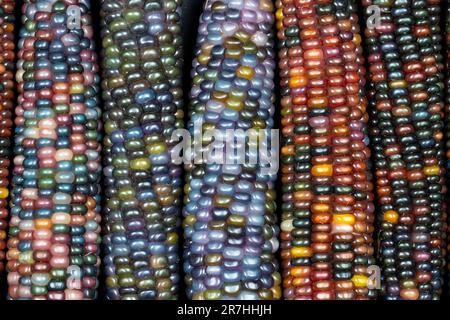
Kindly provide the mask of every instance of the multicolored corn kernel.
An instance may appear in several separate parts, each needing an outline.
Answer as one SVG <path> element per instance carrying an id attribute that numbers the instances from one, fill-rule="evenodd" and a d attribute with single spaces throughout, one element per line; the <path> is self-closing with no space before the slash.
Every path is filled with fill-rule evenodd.
<path id="1" fill-rule="evenodd" d="M 281 239 L 284 295 L 285 299 L 330 300 L 368 299 L 375 297 L 376 289 L 370 286 L 370 267 L 374 265 L 373 248 L 373 229 L 374 211 L 367 130 L 366 125 L 368 118 L 364 88 L 365 84 L 365 73 L 357 15 L 354 2 L 345 0 L 305 1 L 278 0 L 276 17 L 280 47 L 281 107 L 282 127 L 281 172 L 283 199 L 282 210 Z"/>
<path id="2" fill-rule="evenodd" d="M 98 282 L 100 232 L 100 178 L 101 124 L 99 120 L 101 115 L 98 98 L 98 68 L 92 39 L 93 33 L 89 6 L 91 1 L 83 0 L 25 0 L 22 10 L 23 27 L 20 33 L 17 75 L 19 97 L 16 112 L 15 149 L 11 211 L 7 259 L 8 281 L 8 299 L 82 300 L 96 298 Z"/>
<path id="3" fill-rule="evenodd" d="M 104 119 L 106 135 L 104 140 L 106 197 L 105 218 L 105 243 L 106 255 L 104 259 L 108 299 L 176 299 L 178 291 L 178 228 L 180 224 L 182 181 L 182 167 L 175 164 L 172 158 L 174 143 L 171 137 L 175 129 L 183 127 L 181 76 L 182 58 L 180 16 L 181 0 L 161 1 L 102 0 L 101 4 L 103 49 L 103 92 L 105 103 Z"/>
<path id="4" fill-rule="evenodd" d="M 265 171 L 262 162 L 253 163 L 234 161 L 226 163 L 207 161 L 203 157 L 186 166 L 188 172 L 185 190 L 184 225 L 185 246 L 184 265 L 188 299 L 277 299 L 281 297 L 280 280 L 275 254 L 278 248 L 278 229 L 275 208 L 274 174 Z M 207 0 L 201 17 L 197 41 L 196 58 L 193 63 L 189 128 L 194 138 L 194 149 L 197 144 L 202 152 L 216 143 L 204 135 L 200 142 L 195 140 L 196 133 L 203 134 L 214 129 L 223 134 L 227 129 L 238 130 L 233 137 L 237 137 L 247 130 L 273 129 L 274 99 L 274 41 L 272 33 L 274 19 L 272 2 L 268 0 Z M 243 142 L 246 157 L 257 156 L 250 151 L 249 142 Z M 225 157 L 232 156 L 225 151 Z M 220 133 L 214 138 L 219 139 Z"/>
<path id="5" fill-rule="evenodd" d="M 14 39 L 14 14 L 15 0 L 5 0 L 0 2 L 0 273 L 4 270 L 5 253 L 7 232 L 7 221 L 9 214 L 8 206 L 9 186 L 9 172 L 11 153 L 12 112 L 13 114 L 15 96 L 14 95 L 14 61 L 15 55 L 14 50 L 15 46 Z"/>
<path id="6" fill-rule="evenodd" d="M 382 295 L 384 299 L 393 300 L 401 299 L 414 300 L 439 299 L 442 291 L 444 262 L 442 258 L 445 240 L 446 208 L 444 197 L 446 190 L 444 178 L 443 121 L 444 98 L 443 69 L 440 40 L 439 0 L 402 1 L 365 1 L 367 18 L 373 14 L 370 6 L 375 5 L 380 9 L 378 23 L 366 29 L 366 39 L 370 76 L 370 86 L 369 97 L 371 113 L 371 130 L 374 151 L 379 211 L 379 235 L 378 256 L 381 269 Z"/>

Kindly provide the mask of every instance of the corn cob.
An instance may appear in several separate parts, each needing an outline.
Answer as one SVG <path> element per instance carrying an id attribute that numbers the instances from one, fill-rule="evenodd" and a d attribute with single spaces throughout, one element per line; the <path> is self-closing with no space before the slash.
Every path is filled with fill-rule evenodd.
<path id="1" fill-rule="evenodd" d="M 366 34 L 370 68 L 370 100 L 372 112 L 371 132 L 374 144 L 380 228 L 379 235 L 379 261 L 382 271 L 382 294 L 385 299 L 394 300 L 400 299 L 417 300 L 439 299 L 443 282 L 442 276 L 444 263 L 442 258 L 444 246 L 445 210 L 444 196 L 446 189 L 444 181 L 443 136 L 443 68 L 440 45 L 438 8 L 440 1 L 410 0 L 389 1 L 365 1 L 367 17 L 371 16 L 370 5 L 376 5 L 380 10 L 379 23 L 366 29 Z"/>
<path id="2" fill-rule="evenodd" d="M 23 27 L 20 34 L 17 77 L 19 98 L 16 110 L 15 152 L 13 177 L 12 204 L 7 258 L 8 282 L 8 298 L 14 299 L 80 300 L 96 298 L 98 281 L 99 255 L 100 192 L 99 181 L 101 171 L 100 160 L 100 121 L 101 111 L 98 105 L 98 80 L 96 58 L 92 39 L 93 33 L 89 9 L 89 0 L 26 0 L 22 8 Z"/>
<path id="3" fill-rule="evenodd" d="M 446 19 L 445 32 L 446 50 L 445 69 L 446 75 L 445 84 L 446 88 L 445 103 L 445 113 L 446 127 L 445 136 L 446 140 L 447 178 L 447 184 L 448 182 L 448 175 L 450 168 L 450 1 L 447 0 L 447 11 L 445 14 Z M 447 245 L 446 258 L 447 267 L 446 271 L 447 275 L 447 293 L 450 297 L 450 220 L 447 220 Z M 447 203 L 449 199 L 447 194 Z M 449 218 L 448 215 L 447 213 L 447 218 Z M 447 207 L 448 210 L 448 204 Z"/>
<path id="4" fill-rule="evenodd" d="M 374 297 L 376 291 L 369 286 L 369 266 L 374 264 L 372 239 L 374 211 L 366 124 L 368 119 L 364 89 L 365 76 L 358 22 L 353 1 L 339 0 L 312 1 L 277 0 L 277 25 L 280 44 L 280 60 L 282 107 L 282 139 L 281 160 L 283 199 L 281 232 L 284 297 L 288 299 L 328 300 L 355 299 L 366 299 Z"/>
<path id="5" fill-rule="evenodd" d="M 106 104 L 104 117 L 106 135 L 104 141 L 105 149 L 106 217 L 106 256 L 104 260 L 106 272 L 107 299 L 176 299 L 179 279 L 178 268 L 178 233 L 182 186 L 182 168 L 170 159 L 174 144 L 171 137 L 174 130 L 183 127 L 181 76 L 182 61 L 180 16 L 181 0 L 160 1 L 103 0 L 101 4 L 103 21 L 103 93 Z"/>
<path id="6" fill-rule="evenodd" d="M 9 171 L 11 151 L 10 149 L 11 143 L 10 141 L 12 128 L 12 115 L 14 103 L 14 13 L 15 0 L 0 0 L 0 274 L 4 269 L 7 228 L 7 220 L 9 212 L 7 204 L 9 192 L 8 188 L 9 184 Z"/>

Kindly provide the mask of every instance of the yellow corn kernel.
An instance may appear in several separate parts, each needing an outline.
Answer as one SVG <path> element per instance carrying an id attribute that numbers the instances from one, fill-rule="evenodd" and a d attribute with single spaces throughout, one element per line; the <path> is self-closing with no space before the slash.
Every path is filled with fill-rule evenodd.
<path id="1" fill-rule="evenodd" d="M 251 80 L 254 76 L 254 71 L 251 67 L 243 66 L 242 66 L 237 69 L 237 76 L 244 79 L 249 80 Z"/>
<path id="2" fill-rule="evenodd" d="M 283 28 L 283 24 L 282 20 L 277 20 L 276 25 L 277 30 L 281 30 L 279 29 Z"/>
<path id="3" fill-rule="evenodd" d="M 399 216 L 397 212 L 393 210 L 388 210 L 384 213 L 383 218 L 384 216 L 384 221 L 391 222 L 389 223 L 396 224 L 398 222 Z"/>
<path id="4" fill-rule="evenodd" d="M 356 287 L 360 287 L 360 288 L 364 287 L 367 288 L 368 286 L 368 277 L 364 275 L 355 275 L 352 277 L 352 281 L 355 286 Z"/>
<path id="5" fill-rule="evenodd" d="M 355 224 L 355 216 L 351 214 L 334 214 L 333 217 L 333 223 L 340 224 L 348 224 L 352 225 Z"/>
<path id="6" fill-rule="evenodd" d="M 307 82 L 307 78 L 304 76 L 296 76 L 289 79 L 289 85 L 291 88 L 295 88 L 302 87 L 306 86 L 308 81 Z"/>
<path id="7" fill-rule="evenodd" d="M 206 65 L 209 61 L 210 59 L 208 55 L 200 54 L 197 58 L 199 63 L 203 65 Z"/>
<path id="8" fill-rule="evenodd" d="M 438 175 L 440 174 L 440 170 L 439 166 L 435 165 L 436 166 L 427 166 L 423 168 L 423 171 L 425 175 L 429 176 L 434 175 Z"/>
<path id="9" fill-rule="evenodd" d="M 330 164 L 320 164 L 322 165 L 317 165 L 313 166 L 311 171 L 313 176 L 331 176 L 333 172 L 333 166 Z"/>
<path id="10" fill-rule="evenodd" d="M 309 277 L 310 272 L 309 267 L 299 266 L 295 266 L 297 267 L 292 267 L 290 270 L 291 275 L 296 278 L 304 278 Z"/>
<path id="11" fill-rule="evenodd" d="M 282 20 L 284 17 L 283 11 L 281 8 L 277 10 L 276 13 L 276 17 L 278 20 Z"/>
<path id="12" fill-rule="evenodd" d="M 312 255 L 312 251 L 311 248 L 307 247 L 295 247 L 291 249 L 291 256 L 294 258 L 300 258 L 309 257 Z"/>
<path id="13" fill-rule="evenodd" d="M 273 298 L 276 300 L 281 298 L 282 292 L 280 287 L 278 286 L 274 286 L 276 287 L 272 287 L 271 290 L 273 294 Z"/>
<path id="14" fill-rule="evenodd" d="M 184 226 L 191 226 L 195 224 L 197 220 L 195 216 L 193 215 L 190 215 L 186 216 L 186 217 L 183 222 Z"/>
<path id="15" fill-rule="evenodd" d="M 9 193 L 8 189 L 6 188 L 0 188 L 0 199 L 4 199 L 8 197 Z"/>
<path id="16" fill-rule="evenodd" d="M 240 111 L 244 108 L 244 105 L 242 101 L 233 99 L 228 99 L 225 104 L 226 107 L 234 110 L 239 112 Z"/>

